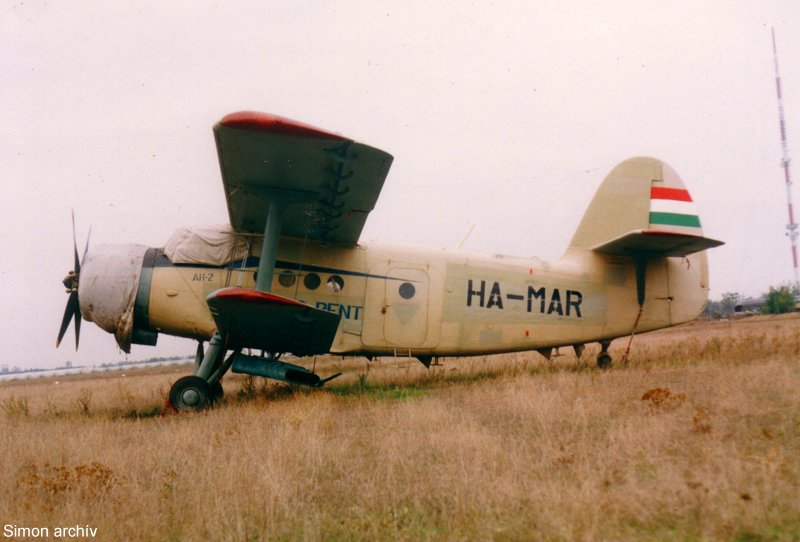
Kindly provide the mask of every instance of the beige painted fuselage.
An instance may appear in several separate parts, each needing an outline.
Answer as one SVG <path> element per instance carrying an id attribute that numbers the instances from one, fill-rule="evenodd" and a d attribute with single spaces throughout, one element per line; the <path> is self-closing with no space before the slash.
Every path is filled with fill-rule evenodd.
<path id="1" fill-rule="evenodd" d="M 635 332 L 649 331 L 693 320 L 702 311 L 707 299 L 708 272 L 705 251 L 682 257 L 654 257 L 647 263 L 645 299 L 640 316 L 633 257 L 609 255 L 571 246 L 559 260 L 551 263 L 535 258 L 481 255 L 467 252 L 378 245 L 361 245 L 351 249 L 304 244 L 302 240 L 281 239 L 271 292 L 343 316 L 330 352 L 343 354 L 433 356 L 456 356 L 534 350 L 608 340 Z M 158 265 L 153 268 L 149 296 L 149 326 L 159 332 L 207 341 L 216 329 L 205 300 L 212 291 L 228 286 L 253 287 L 256 265 L 246 263 L 225 268 L 187 265 Z M 254 257 L 260 253 L 260 237 L 254 237 L 249 254 Z"/>

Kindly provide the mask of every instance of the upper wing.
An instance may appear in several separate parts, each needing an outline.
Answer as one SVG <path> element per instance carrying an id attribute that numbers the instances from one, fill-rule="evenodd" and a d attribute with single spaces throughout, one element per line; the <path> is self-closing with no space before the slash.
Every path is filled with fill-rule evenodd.
<path id="1" fill-rule="evenodd" d="M 380 150 L 316 128 L 270 114 L 251 112 L 239 112 L 224 117 L 214 128 L 218 154 L 231 224 L 239 232 L 264 233 L 269 198 L 278 197 L 293 203 L 285 210 L 282 232 L 285 236 L 306 237 L 330 243 L 351 246 L 357 243 L 368 213 L 373 209 L 392 162 L 392 156 Z"/>

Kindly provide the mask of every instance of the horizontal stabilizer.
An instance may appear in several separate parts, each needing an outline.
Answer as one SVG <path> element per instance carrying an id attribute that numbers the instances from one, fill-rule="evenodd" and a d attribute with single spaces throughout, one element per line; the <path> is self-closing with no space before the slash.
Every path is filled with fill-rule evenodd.
<path id="1" fill-rule="evenodd" d="M 211 313 L 221 335 L 226 338 L 230 349 L 247 348 L 261 349 L 273 353 L 292 353 L 299 356 L 328 353 L 337 331 L 341 316 L 312 307 L 304 303 L 280 296 L 255 290 L 238 288 L 224 288 L 213 292 L 206 298 Z"/>
<path id="2" fill-rule="evenodd" d="M 696 252 L 719 246 L 725 243 L 707 237 L 652 230 L 634 230 L 604 243 L 591 247 L 594 251 L 611 255 L 629 255 L 644 254 L 675 257 L 683 257 Z"/>

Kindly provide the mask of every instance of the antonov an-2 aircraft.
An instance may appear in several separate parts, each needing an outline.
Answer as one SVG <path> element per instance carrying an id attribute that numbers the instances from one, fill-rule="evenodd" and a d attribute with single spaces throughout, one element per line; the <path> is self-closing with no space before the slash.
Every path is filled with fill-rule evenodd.
<path id="1" fill-rule="evenodd" d="M 230 226 L 178 230 L 162 249 L 130 244 L 102 245 L 75 255 L 74 268 L 64 280 L 69 296 L 57 344 L 74 316 L 77 349 L 81 317 L 114 334 L 119 347 L 128 353 L 132 344 L 155 345 L 159 332 L 198 340 L 194 374 L 175 381 L 168 398 L 177 410 L 198 410 L 222 395 L 220 380 L 228 370 L 318 387 L 337 375 L 324 379 L 304 367 L 278 360 L 283 353 L 305 356 L 328 353 L 365 356 L 398 355 L 415 357 L 428 367 L 433 358 L 536 350 L 548 357 L 554 347 L 573 346 L 579 356 L 587 342 L 600 342 L 599 367 L 610 366 L 609 343 L 615 338 L 695 320 L 708 299 L 707 249 L 723 243 L 705 237 L 690 194 L 675 171 L 660 160 L 644 157 L 631 158 L 617 165 L 602 182 L 561 260 L 550 263 L 536 259 L 359 243 L 360 232 L 378 197 L 393 159 L 388 153 L 321 129 L 270 114 L 238 111 L 223 118 L 214 128 Z"/>

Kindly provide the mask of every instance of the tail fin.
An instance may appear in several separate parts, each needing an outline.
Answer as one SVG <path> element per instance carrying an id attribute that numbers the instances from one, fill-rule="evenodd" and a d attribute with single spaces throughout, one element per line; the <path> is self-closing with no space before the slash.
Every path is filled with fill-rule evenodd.
<path id="1" fill-rule="evenodd" d="M 683 256 L 724 244 L 719 241 L 704 237 L 699 218 L 691 197 L 677 173 L 668 165 L 656 159 L 645 157 L 635 157 L 622 162 L 609 173 L 595 195 L 570 243 L 570 248 L 583 248 L 606 254 L 619 255 Z"/>

